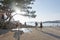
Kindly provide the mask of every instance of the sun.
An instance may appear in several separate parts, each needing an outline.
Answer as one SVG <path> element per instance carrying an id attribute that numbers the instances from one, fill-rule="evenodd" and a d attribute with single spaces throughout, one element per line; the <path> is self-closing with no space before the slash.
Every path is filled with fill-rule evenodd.
<path id="1" fill-rule="evenodd" d="M 29 21 L 29 18 L 18 14 L 24 14 L 25 12 L 22 12 L 20 10 L 16 8 L 15 12 L 13 13 L 13 15 L 16 14 L 15 16 L 13 17 L 15 21 L 19 21 L 19 22 L 24 24 L 24 22 L 28 22 Z M 17 13 L 17 14 L 16 14 Z"/>

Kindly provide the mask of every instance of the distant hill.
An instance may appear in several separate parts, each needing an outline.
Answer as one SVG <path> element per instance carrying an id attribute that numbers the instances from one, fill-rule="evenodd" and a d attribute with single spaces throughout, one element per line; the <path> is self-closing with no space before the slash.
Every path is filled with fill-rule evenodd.
<path id="1" fill-rule="evenodd" d="M 60 20 L 57 20 L 53 21 L 46 21 L 42 23 L 60 23 Z"/>

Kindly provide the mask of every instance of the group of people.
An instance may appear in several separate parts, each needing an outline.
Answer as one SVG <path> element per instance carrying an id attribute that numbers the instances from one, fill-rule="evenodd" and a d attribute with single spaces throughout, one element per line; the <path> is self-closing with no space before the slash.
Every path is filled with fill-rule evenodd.
<path id="1" fill-rule="evenodd" d="M 42 31 L 43 26 L 41 21 L 40 23 L 40 27 L 39 27 L 41 30 Z M 35 26 L 37 29 L 38 24 L 39 23 L 35 22 Z M 26 22 L 24 24 L 26 27 Z"/>
<path id="2" fill-rule="evenodd" d="M 40 23 L 40 27 L 39 27 L 41 30 L 42 31 L 43 26 L 41 21 Z M 36 21 L 35 24 L 36 28 L 38 25 L 38 23 Z"/>

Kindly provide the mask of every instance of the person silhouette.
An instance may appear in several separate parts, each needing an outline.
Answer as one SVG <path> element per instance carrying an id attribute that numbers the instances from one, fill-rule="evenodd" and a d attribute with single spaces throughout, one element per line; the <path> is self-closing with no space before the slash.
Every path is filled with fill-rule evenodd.
<path id="1" fill-rule="evenodd" d="M 42 32 L 42 30 L 43 26 L 41 21 L 40 24 L 40 28 Z"/>
<path id="2" fill-rule="evenodd" d="M 26 26 L 26 21 L 24 25 Z"/>
<path id="3" fill-rule="evenodd" d="M 38 23 L 36 21 L 35 24 L 36 30 L 37 28 Z"/>
<path id="4" fill-rule="evenodd" d="M 35 24 L 36 28 L 38 24 L 36 21 Z"/>

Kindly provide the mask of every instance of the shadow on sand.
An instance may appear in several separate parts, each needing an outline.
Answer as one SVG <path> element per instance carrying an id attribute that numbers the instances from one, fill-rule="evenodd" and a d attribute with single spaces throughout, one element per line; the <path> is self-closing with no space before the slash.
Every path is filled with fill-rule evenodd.
<path id="1" fill-rule="evenodd" d="M 0 35 L 2 35 L 7 33 L 11 30 L 5 29 L 0 29 Z"/>
<path id="2" fill-rule="evenodd" d="M 56 38 L 60 39 L 60 36 L 56 35 L 52 33 L 48 33 L 43 31 L 44 34 L 47 34 Z"/>
<path id="3" fill-rule="evenodd" d="M 15 30 L 13 31 L 14 33 L 13 38 L 14 36 L 15 40 L 20 40 L 20 36 L 25 32 L 19 30 Z"/>

